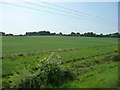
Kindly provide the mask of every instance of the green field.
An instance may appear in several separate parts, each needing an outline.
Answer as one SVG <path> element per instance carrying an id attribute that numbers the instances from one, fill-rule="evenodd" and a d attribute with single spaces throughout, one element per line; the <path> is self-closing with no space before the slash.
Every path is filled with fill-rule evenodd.
<path id="1" fill-rule="evenodd" d="M 16 72 L 20 72 L 21 69 L 22 71 L 25 67 L 29 70 L 33 70 L 34 73 L 38 71 L 34 71 L 35 68 L 37 68 L 37 65 L 41 59 L 47 58 L 53 53 L 56 55 L 60 56 L 60 58 L 62 62 L 63 68 L 65 68 L 69 67 L 71 70 L 71 72 L 74 71 L 75 76 L 73 80 L 68 80 L 60 85 L 59 86 L 49 85 L 47 87 L 69 88 L 114 88 L 118 87 L 117 84 L 118 81 L 116 77 L 118 77 L 117 71 L 118 63 L 116 60 L 115 56 L 118 56 L 118 53 L 113 49 L 118 48 L 118 39 L 116 38 L 108 38 L 98 37 L 100 38 L 94 37 L 87 37 L 67 36 L 4 36 L 2 37 L 3 51 L 3 61 L 2 59 L 3 70 L 2 75 L 3 73 L 3 87 L 6 88 L 10 88 L 11 86 L 10 82 L 11 78 Z M 106 75 L 109 74 L 109 76 Z"/>
<path id="2" fill-rule="evenodd" d="M 1 38 L 3 39 L 3 56 L 7 54 L 7 55 L 11 54 L 22 53 L 37 52 L 47 50 L 54 50 L 67 48 L 82 49 L 88 48 L 101 47 L 109 47 L 107 48 L 111 47 L 115 48 L 117 47 L 118 39 L 114 38 L 103 38 L 81 37 L 76 37 L 54 36 L 31 36 L 33 37 L 27 36 L 29 37 L 25 36 L 21 37 L 14 36 L 12 37 L 5 37 Z"/>

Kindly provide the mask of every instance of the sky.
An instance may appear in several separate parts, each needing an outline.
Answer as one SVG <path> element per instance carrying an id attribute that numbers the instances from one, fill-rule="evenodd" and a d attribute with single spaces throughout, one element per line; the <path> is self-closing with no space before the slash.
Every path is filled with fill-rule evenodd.
<path id="1" fill-rule="evenodd" d="M 27 32 L 41 31 L 45 30 L 47 31 L 59 33 L 60 32 L 68 34 L 68 33 L 75 32 L 83 33 L 88 32 L 93 32 L 98 34 L 102 33 L 104 34 L 118 32 L 118 24 L 117 26 L 118 20 L 118 3 L 116 2 L 49 2 L 45 3 L 41 2 L 25 2 L 16 0 L 16 2 L 7 2 L 6 4 L 4 3 L 0 3 L 0 31 L 7 33 L 12 33 L 17 35 L 20 34 L 24 34 Z"/>

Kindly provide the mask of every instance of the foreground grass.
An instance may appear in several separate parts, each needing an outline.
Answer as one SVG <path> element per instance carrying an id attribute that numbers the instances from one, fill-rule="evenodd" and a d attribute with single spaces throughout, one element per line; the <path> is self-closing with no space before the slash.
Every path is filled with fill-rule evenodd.
<path id="1" fill-rule="evenodd" d="M 118 62 L 113 62 L 115 63 L 104 64 L 91 67 L 93 68 L 88 68 L 84 74 L 78 75 L 76 79 L 65 84 L 60 87 L 63 88 L 69 88 L 67 87 L 72 88 L 117 88 L 118 86 Z M 119 63 L 120 65 L 120 62 Z"/>
<path id="2" fill-rule="evenodd" d="M 71 74 L 72 72 L 74 76 L 71 76 L 75 78 L 73 79 L 70 80 L 68 77 L 68 81 L 64 83 L 61 84 L 63 85 L 56 86 L 46 85 L 45 87 L 49 88 L 114 88 L 118 87 L 118 64 L 119 62 L 118 61 L 120 58 L 118 54 L 119 53 L 109 53 L 111 54 L 100 55 L 102 56 L 97 56 L 81 60 L 69 62 L 68 63 L 64 63 L 62 64 L 63 70 L 67 70 L 68 66 L 71 71 L 70 72 Z M 18 83 L 17 86 L 19 86 L 19 81 L 22 81 L 22 79 L 27 78 L 28 81 L 31 76 L 30 81 L 32 77 L 36 77 L 37 76 L 39 83 L 38 84 L 41 83 L 39 79 L 39 75 L 34 76 L 37 71 L 38 73 L 41 68 L 38 67 L 39 62 L 36 63 L 35 62 L 32 68 L 31 67 L 23 68 L 24 71 L 19 70 L 19 69 L 12 74 L 14 75 L 8 75 L 3 77 L 3 87 L 6 88 L 10 88 L 11 82 L 10 84 L 11 80 L 13 84 L 13 86 L 16 86 L 16 84 L 13 80 L 14 80 Z M 49 64 L 49 56 L 47 60 L 47 61 L 42 60 L 43 64 L 43 69 L 44 71 L 44 68 L 48 68 L 46 67 L 44 67 L 44 65 L 50 65 L 51 67 L 51 64 Z M 57 82 L 61 83 L 61 77 L 60 82 L 57 80 L 59 79 L 55 79 L 54 82 Z M 47 78 L 55 78 L 53 77 L 48 75 L 46 78 L 47 81 Z M 44 75 L 45 74 L 41 75 L 45 78 L 46 74 Z M 57 73 L 54 73 L 55 76 L 58 75 Z M 50 58 L 50 61 L 55 59 Z M 47 70 L 48 71 L 49 69 L 50 68 L 46 69 L 45 70 L 45 71 Z M 28 71 L 30 71 L 34 74 L 32 74 Z M 37 83 L 33 85 L 37 86 L 37 84 Z M 55 55 L 55 57 L 53 57 L 57 60 Z M 53 67 L 52 65 L 51 69 Z M 62 75 L 62 74 L 58 74 L 60 75 Z M 70 74 L 66 75 L 69 76 L 69 75 Z M 64 78 L 66 77 L 65 75 Z M 10 78 L 12 77 L 13 79 Z M 40 59 L 39 61 L 41 61 Z M 32 64 L 31 62 L 30 64 Z M 34 66 L 34 70 L 33 68 Z M 36 71 L 35 69 L 36 67 Z M 58 78 L 57 76 L 56 78 Z M 34 80 L 33 78 L 32 80 Z M 50 79 L 52 80 L 54 79 Z M 42 85 L 44 86 L 44 84 Z M 60 60 L 60 57 L 59 58 Z M 35 79 L 36 81 L 36 78 Z"/>

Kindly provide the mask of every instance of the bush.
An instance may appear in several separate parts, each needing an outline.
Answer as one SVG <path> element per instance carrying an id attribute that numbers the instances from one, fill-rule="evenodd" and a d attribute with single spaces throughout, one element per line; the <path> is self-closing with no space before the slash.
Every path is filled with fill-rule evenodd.
<path id="1" fill-rule="evenodd" d="M 46 83 L 47 85 L 50 84 L 54 86 L 59 85 L 66 81 L 67 80 L 72 79 L 73 76 L 69 69 L 63 69 L 61 62 L 61 57 L 58 55 L 54 55 L 54 53 L 53 53 L 47 58 L 42 59 L 44 60 L 40 60 L 39 69 L 41 73 L 40 74 L 44 76 L 45 76 L 46 80 Z"/>
<path id="2" fill-rule="evenodd" d="M 54 54 L 54 53 L 50 53 L 52 54 L 47 58 L 42 59 L 44 60 L 40 60 L 39 64 L 37 65 L 38 69 L 37 71 L 33 73 L 29 71 L 29 70 L 25 68 L 25 69 L 17 73 L 15 73 L 12 77 L 11 75 L 10 82 L 11 82 L 10 87 L 13 88 L 45 88 L 51 86 L 55 87 L 62 84 L 67 81 L 73 79 L 73 75 L 74 76 L 71 72 L 70 69 L 65 69 L 62 67 L 61 60 L 60 56 Z"/>

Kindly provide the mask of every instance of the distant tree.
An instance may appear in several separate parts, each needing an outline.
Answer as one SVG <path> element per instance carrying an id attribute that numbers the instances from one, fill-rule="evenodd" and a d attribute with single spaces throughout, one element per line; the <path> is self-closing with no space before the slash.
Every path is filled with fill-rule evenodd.
<path id="1" fill-rule="evenodd" d="M 109 37 L 109 34 L 105 34 L 107 35 L 104 35 L 104 37 Z"/>
<path id="2" fill-rule="evenodd" d="M 69 34 L 64 34 L 61 32 L 58 34 L 54 33 L 50 33 L 50 31 L 41 31 L 37 32 L 26 32 L 25 36 L 26 34 L 26 36 L 39 35 L 53 35 L 66 36 L 81 36 L 94 37 L 111 37 L 120 38 L 120 33 L 117 32 L 115 33 L 103 35 L 101 32 L 101 34 L 97 34 L 92 32 L 87 32 L 83 34 L 78 33 L 80 32 L 74 33 L 76 32 L 72 32 Z M 12 34 L 8 34 L 5 36 L 12 36 Z M 5 33 L 2 34 L 5 35 Z"/>
<path id="3" fill-rule="evenodd" d="M 80 34 L 80 36 L 84 36 L 84 34 Z"/>
<path id="4" fill-rule="evenodd" d="M 26 35 L 28 36 L 37 35 L 50 35 L 52 34 L 48 31 L 40 31 L 38 32 L 26 32 L 25 36 Z"/>
<path id="5" fill-rule="evenodd" d="M 97 35 L 92 32 L 88 32 L 83 34 L 85 35 L 83 36 L 94 37 Z"/>
<path id="6" fill-rule="evenodd" d="M 48 31 L 40 31 L 39 30 L 38 35 L 50 35 L 50 32 Z"/>
<path id="7" fill-rule="evenodd" d="M 5 36 L 5 33 L 4 32 L 0 32 L 1 35 L 2 33 L 2 36 Z"/>
<path id="8" fill-rule="evenodd" d="M 71 36 L 75 36 L 76 35 L 75 32 L 71 32 Z"/>
<path id="9" fill-rule="evenodd" d="M 14 36 L 14 35 L 10 33 L 11 34 L 7 34 L 4 36 Z"/>
<path id="10" fill-rule="evenodd" d="M 25 36 L 21 34 L 19 35 L 17 36 Z"/>
<path id="11" fill-rule="evenodd" d="M 102 33 L 98 36 L 100 37 L 103 37 L 104 35 Z"/>
<path id="12" fill-rule="evenodd" d="M 80 36 L 80 33 L 78 32 L 75 34 L 78 36 Z"/>
<path id="13" fill-rule="evenodd" d="M 117 37 L 120 38 L 120 33 L 117 32 L 113 34 L 115 36 L 113 37 Z"/>
<path id="14" fill-rule="evenodd" d="M 100 37 L 100 35 L 98 34 L 94 35 L 97 37 Z"/>
<path id="15" fill-rule="evenodd" d="M 62 36 L 71 36 L 68 34 L 62 34 Z"/>
<path id="16" fill-rule="evenodd" d="M 27 36 L 31 36 L 32 35 L 31 32 L 26 32 L 25 36 L 26 35 Z"/>
<path id="17" fill-rule="evenodd" d="M 59 34 L 61 37 L 63 35 L 61 31 Z"/>
<path id="18" fill-rule="evenodd" d="M 50 35 L 56 35 L 56 33 L 50 33 Z"/>

